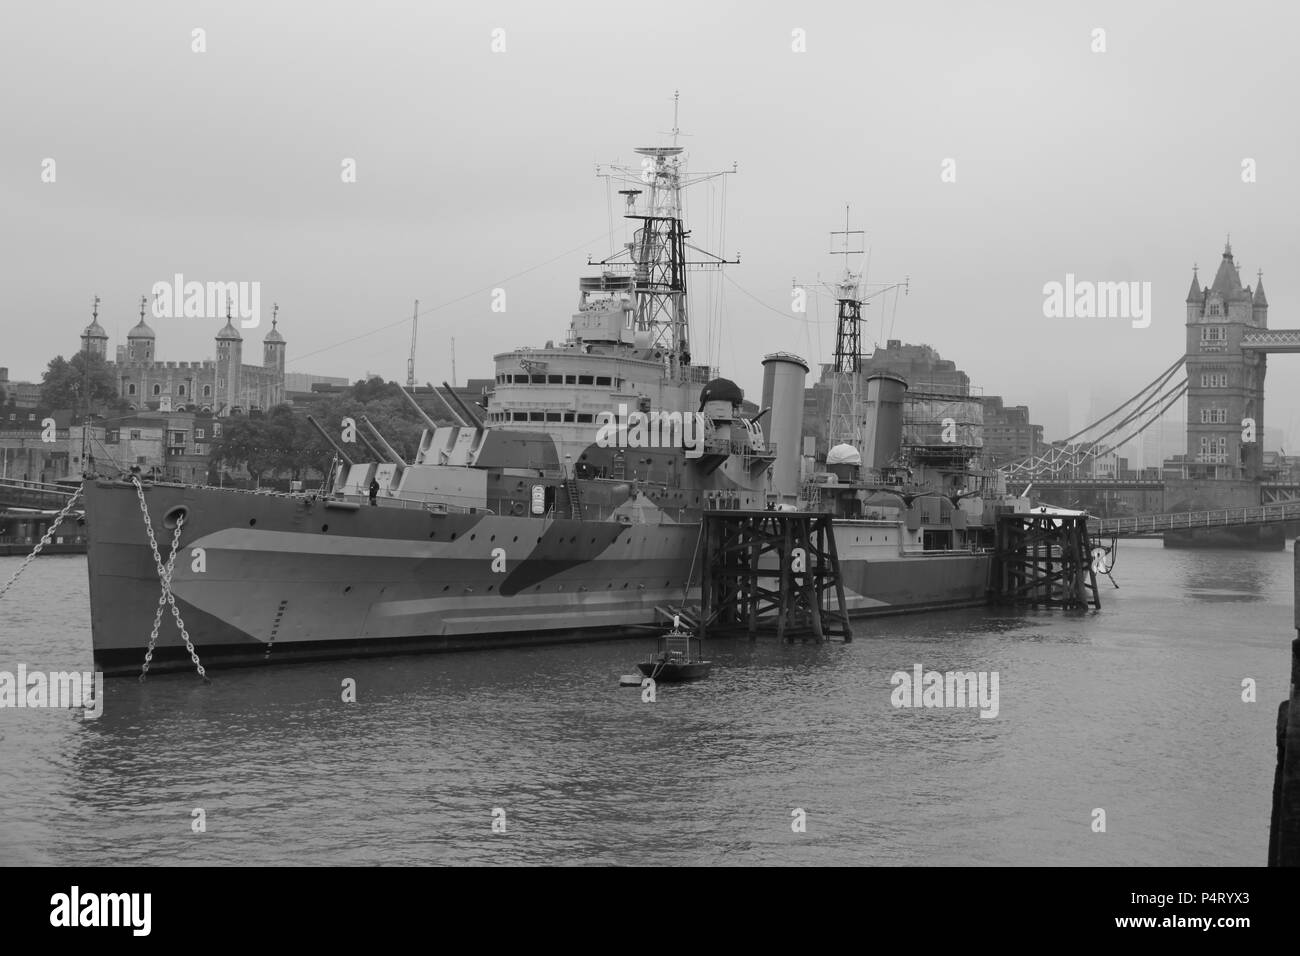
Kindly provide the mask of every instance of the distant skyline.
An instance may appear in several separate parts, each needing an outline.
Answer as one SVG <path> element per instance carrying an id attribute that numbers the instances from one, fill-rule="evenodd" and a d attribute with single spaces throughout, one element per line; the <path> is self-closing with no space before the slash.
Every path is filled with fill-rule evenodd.
<path id="1" fill-rule="evenodd" d="M 850 221 L 866 231 L 869 284 L 909 279 L 909 295 L 869 304 L 863 350 L 891 338 L 935 347 L 987 393 L 1027 406 L 1049 439 L 1068 435 L 1076 407 L 1127 399 L 1184 351 L 1184 297 L 1196 262 L 1210 275 L 1229 233 L 1246 283 L 1263 270 L 1274 328 L 1300 327 L 1300 237 L 1290 224 L 1299 199 L 1300 133 L 1290 114 L 1300 66 L 1291 48 L 1300 12 L 1267 3 L 1097 3 L 1074 9 L 1027 3 L 872 7 L 849 4 L 660 3 L 651 19 L 644 8 L 592 3 L 461 5 L 390 3 L 361 15 L 342 3 L 25 5 L 0 11 L 0 124 L 0 262 L 0 361 L 15 379 L 36 380 L 54 354 L 72 355 L 96 294 L 113 347 L 137 320 L 140 296 L 178 272 L 201 281 L 260 282 L 263 325 L 242 331 L 246 342 L 260 343 L 276 301 L 290 372 L 404 380 L 413 300 L 421 300 L 417 380 L 451 380 L 450 339 L 455 336 L 458 379 L 492 376 L 492 353 L 563 338 L 579 278 L 624 235 L 596 163 L 634 160 L 633 147 L 667 141 L 676 89 L 691 169 L 739 169 L 688 199 L 692 242 L 742 262 L 692 281 L 693 352 L 757 395 L 763 354 L 784 349 L 824 363 L 834 347 L 833 302 L 816 295 L 805 316 L 791 313 L 791 284 L 833 280 L 841 266 L 827 235 Z M 1151 320 L 1045 318 L 1044 286 L 1070 275 L 1089 281 L 1151 283 Z M 1270 356 L 1266 421 L 1300 450 L 1300 356 Z M 208 358 L 221 319 L 150 318 L 162 360 Z M 505 290 L 505 312 L 492 311 L 494 289 Z"/>

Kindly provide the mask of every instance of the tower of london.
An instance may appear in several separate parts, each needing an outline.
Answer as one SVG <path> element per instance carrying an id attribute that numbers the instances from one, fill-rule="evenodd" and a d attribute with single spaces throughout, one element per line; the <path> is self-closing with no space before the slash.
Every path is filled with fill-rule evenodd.
<path id="1" fill-rule="evenodd" d="M 158 361 L 156 335 L 146 322 L 143 299 L 139 322 L 128 331 L 126 343 L 117 345 L 114 359 L 108 358 L 108 335 L 98 321 L 98 299 L 90 323 L 81 334 L 82 350 L 103 357 L 115 376 L 119 394 L 134 410 L 188 410 L 222 416 L 272 408 L 285 400 L 285 338 L 278 332 L 276 316 L 263 340 L 263 364 L 244 365 L 242 336 L 227 313 L 226 325 L 215 335 L 215 358 L 198 361 Z"/>

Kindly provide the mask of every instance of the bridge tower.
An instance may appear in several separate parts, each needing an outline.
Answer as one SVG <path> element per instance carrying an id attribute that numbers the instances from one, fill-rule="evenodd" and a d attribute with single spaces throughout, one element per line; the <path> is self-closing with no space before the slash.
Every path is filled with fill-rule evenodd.
<path id="1" fill-rule="evenodd" d="M 1242 284 L 1229 241 L 1226 245 L 1212 283 L 1202 290 L 1195 269 L 1187 300 L 1186 340 L 1187 402 L 1187 465 L 1185 478 L 1257 481 L 1262 473 L 1266 350 L 1248 347 L 1259 331 L 1267 329 L 1267 304 L 1261 278 L 1253 289 Z M 1247 428 L 1253 422 L 1253 441 Z"/>

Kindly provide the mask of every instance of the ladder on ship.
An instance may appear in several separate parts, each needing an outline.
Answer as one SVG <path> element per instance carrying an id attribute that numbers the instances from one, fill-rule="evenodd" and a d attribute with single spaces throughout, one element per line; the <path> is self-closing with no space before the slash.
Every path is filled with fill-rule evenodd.
<path id="1" fill-rule="evenodd" d="M 568 499 L 571 518 L 580 520 L 583 518 L 582 507 L 579 489 L 576 478 L 571 474 L 565 478 L 565 488 Z"/>

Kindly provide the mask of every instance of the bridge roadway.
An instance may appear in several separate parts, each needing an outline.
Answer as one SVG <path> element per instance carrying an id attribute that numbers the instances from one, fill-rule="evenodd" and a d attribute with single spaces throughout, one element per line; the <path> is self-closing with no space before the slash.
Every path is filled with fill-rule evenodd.
<path id="1" fill-rule="evenodd" d="M 1103 537 L 1135 537 L 1161 534 L 1167 531 L 1269 524 L 1289 520 L 1300 520 L 1300 500 L 1286 503 L 1203 511 L 1095 519 L 1089 530 L 1094 534 Z"/>

